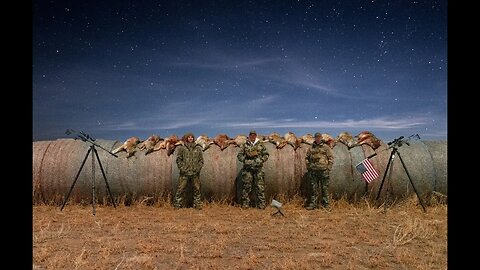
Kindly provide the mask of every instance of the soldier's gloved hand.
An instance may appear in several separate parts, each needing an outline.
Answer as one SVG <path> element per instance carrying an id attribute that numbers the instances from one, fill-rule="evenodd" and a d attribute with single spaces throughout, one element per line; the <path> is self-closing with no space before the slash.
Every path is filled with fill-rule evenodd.
<path id="1" fill-rule="evenodd" d="M 249 159 L 245 159 L 244 164 L 247 166 L 252 166 L 253 164 L 253 160 Z"/>

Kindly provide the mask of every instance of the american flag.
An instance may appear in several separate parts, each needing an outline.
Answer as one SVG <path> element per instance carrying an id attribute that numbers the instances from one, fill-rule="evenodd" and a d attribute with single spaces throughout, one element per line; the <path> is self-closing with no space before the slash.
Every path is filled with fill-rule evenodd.
<path id="1" fill-rule="evenodd" d="M 379 176 L 378 172 L 377 172 L 367 157 L 366 159 L 365 159 L 357 165 L 356 164 L 356 169 L 360 172 L 367 183 L 369 183 L 375 179 Z"/>

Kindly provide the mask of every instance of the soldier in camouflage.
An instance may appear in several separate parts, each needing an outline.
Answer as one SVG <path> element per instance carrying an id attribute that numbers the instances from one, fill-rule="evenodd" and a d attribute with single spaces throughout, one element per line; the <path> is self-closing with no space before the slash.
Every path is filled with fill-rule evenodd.
<path id="1" fill-rule="evenodd" d="M 315 140 L 311 148 L 308 149 L 306 154 L 307 176 L 307 180 L 310 186 L 310 197 L 307 201 L 306 210 L 312 210 L 319 207 L 318 201 L 319 199 L 319 185 L 321 190 L 321 203 L 324 208 L 329 209 L 329 194 L 328 190 L 329 184 L 329 175 L 333 165 L 334 158 L 332 149 L 327 145 L 326 145 L 322 139 L 322 134 L 317 132 L 315 135 Z"/>
<path id="2" fill-rule="evenodd" d="M 194 208 L 199 210 L 202 209 L 201 194 L 200 190 L 201 186 L 200 179 L 200 172 L 204 163 L 202 148 L 194 142 L 194 135 L 191 133 L 186 133 L 183 138 L 184 145 L 180 145 L 178 148 L 176 161 L 179 172 L 179 183 L 174 198 L 174 205 L 175 209 L 182 207 L 186 188 L 188 181 L 191 181 L 193 185 L 193 194 Z"/>
<path id="3" fill-rule="evenodd" d="M 264 145 L 257 137 L 255 130 L 251 130 L 248 139 L 242 146 L 237 156 L 238 160 L 243 163 L 243 167 L 241 171 L 242 185 L 242 189 L 241 208 L 248 208 L 250 205 L 250 195 L 252 191 L 252 186 L 255 191 L 257 200 L 257 207 L 261 209 L 265 209 L 266 203 L 264 191 L 265 191 L 265 187 L 263 165 L 268 159 L 269 155 Z"/>

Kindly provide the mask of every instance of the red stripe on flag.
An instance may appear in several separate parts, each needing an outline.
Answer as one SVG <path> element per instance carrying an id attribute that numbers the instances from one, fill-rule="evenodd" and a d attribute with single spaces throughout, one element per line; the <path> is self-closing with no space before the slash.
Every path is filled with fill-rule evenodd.
<path id="1" fill-rule="evenodd" d="M 378 173 L 370 162 L 369 159 L 366 159 L 363 161 L 362 162 L 367 169 L 368 170 L 363 173 L 362 174 L 363 178 L 369 183 L 378 177 L 379 175 Z"/>

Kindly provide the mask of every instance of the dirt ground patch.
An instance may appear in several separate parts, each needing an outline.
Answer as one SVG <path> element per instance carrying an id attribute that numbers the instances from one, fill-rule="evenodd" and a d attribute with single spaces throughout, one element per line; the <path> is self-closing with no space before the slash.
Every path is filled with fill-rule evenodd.
<path id="1" fill-rule="evenodd" d="M 342 201 L 333 202 L 331 211 L 320 210 L 306 211 L 300 202 L 294 201 L 283 204 L 285 216 L 271 214 L 276 210 L 270 207 L 265 210 L 253 209 L 242 209 L 227 204 L 207 203 L 202 210 L 187 208 L 176 210 L 168 204 L 122 206 L 97 206 L 94 217 L 91 205 L 67 205 L 61 212 L 58 206 L 33 205 L 33 269 L 373 269 L 447 269 L 447 205 L 428 206 L 426 214 L 414 201 L 385 208 L 372 207 L 367 203 L 353 205 Z"/>

